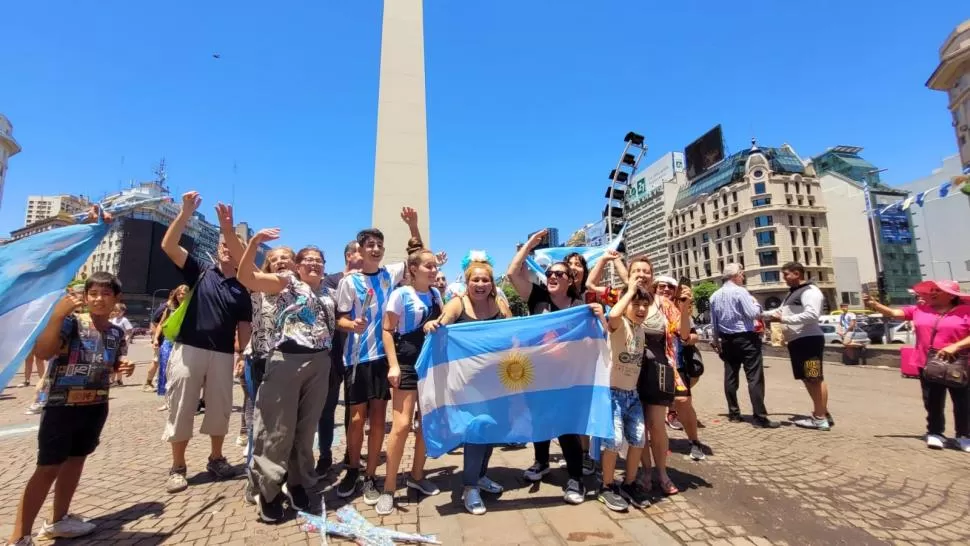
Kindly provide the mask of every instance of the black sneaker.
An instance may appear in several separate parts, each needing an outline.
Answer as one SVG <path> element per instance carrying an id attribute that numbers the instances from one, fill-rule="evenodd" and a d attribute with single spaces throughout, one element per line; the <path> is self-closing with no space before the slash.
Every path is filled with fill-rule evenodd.
<path id="1" fill-rule="evenodd" d="M 363 485 L 362 490 L 364 503 L 369 506 L 373 506 L 377 504 L 382 492 L 377 489 L 375 476 L 365 476 L 363 479 Z"/>
<path id="2" fill-rule="evenodd" d="M 773 421 L 767 418 L 759 418 L 757 417 L 752 420 L 752 424 L 757 427 L 761 428 L 772 429 L 776 429 L 780 427 L 780 423 L 776 421 Z"/>
<path id="3" fill-rule="evenodd" d="M 650 506 L 649 496 L 642 486 L 636 481 L 629 483 L 623 483 L 619 488 L 619 493 L 631 506 L 642 509 Z"/>
<path id="4" fill-rule="evenodd" d="M 259 519 L 265 523 L 279 523 L 284 517 L 284 510 L 282 501 L 283 495 L 279 494 L 271 501 L 266 501 L 260 496 L 256 496 L 257 504 L 257 511 Z"/>
<path id="5" fill-rule="evenodd" d="M 549 464 L 542 464 L 537 462 L 524 471 L 523 475 L 529 482 L 537 482 L 542 480 L 542 477 L 550 472 L 550 468 Z"/>
<path id="6" fill-rule="evenodd" d="M 612 511 L 621 512 L 628 510 L 629 505 L 625 499 L 621 496 L 620 491 L 615 483 L 600 489 L 597 499 Z"/>
<path id="7" fill-rule="evenodd" d="M 733 414 L 733 413 L 728 415 L 728 421 L 731 422 L 742 422 L 742 418 L 741 414 Z"/>
<path id="8" fill-rule="evenodd" d="M 332 456 L 322 456 L 317 462 L 315 466 L 315 472 L 317 476 L 322 478 L 324 476 L 329 472 L 332 466 Z"/>
<path id="9" fill-rule="evenodd" d="M 310 503 L 309 498 L 304 487 L 297 485 L 291 486 L 284 484 L 282 489 L 283 493 L 288 499 L 290 507 L 294 510 L 308 512 L 310 507 Z"/>
<path id="10" fill-rule="evenodd" d="M 360 472 L 359 468 L 348 468 L 337 488 L 337 495 L 341 498 L 346 498 L 356 494 L 360 476 Z"/>

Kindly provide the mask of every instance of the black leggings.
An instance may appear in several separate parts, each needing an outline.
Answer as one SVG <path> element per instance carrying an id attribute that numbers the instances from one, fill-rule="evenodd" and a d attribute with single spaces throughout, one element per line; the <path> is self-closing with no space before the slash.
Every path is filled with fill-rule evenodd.
<path id="1" fill-rule="evenodd" d="M 570 478 L 582 481 L 583 475 L 583 451 L 580 434 L 567 434 L 558 437 L 563 456 L 567 464 L 567 472 Z M 550 457 L 550 449 L 551 441 L 534 442 L 535 461 L 541 464 L 548 465 Z"/>
<path id="2" fill-rule="evenodd" d="M 946 398 L 948 391 L 952 402 L 955 432 L 955 437 L 970 436 L 970 387 L 956 388 L 949 388 L 943 385 L 929 382 L 923 378 L 923 370 L 920 370 L 920 380 L 924 404 L 927 414 L 927 433 L 943 436 L 945 431 L 945 408 Z"/>

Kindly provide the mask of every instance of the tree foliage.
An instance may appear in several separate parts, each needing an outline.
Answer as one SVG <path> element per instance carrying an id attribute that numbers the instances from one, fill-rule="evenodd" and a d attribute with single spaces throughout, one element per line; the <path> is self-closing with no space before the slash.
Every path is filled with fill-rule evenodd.
<path id="1" fill-rule="evenodd" d="M 519 295 L 512 284 L 507 282 L 500 286 L 509 301 L 510 308 L 514 316 L 519 317 L 528 315 L 528 310 L 526 302 Z"/>
<path id="2" fill-rule="evenodd" d="M 711 296 L 718 288 L 714 282 L 708 281 L 704 281 L 692 288 L 695 308 L 698 313 L 706 313 L 709 309 L 709 300 Z"/>

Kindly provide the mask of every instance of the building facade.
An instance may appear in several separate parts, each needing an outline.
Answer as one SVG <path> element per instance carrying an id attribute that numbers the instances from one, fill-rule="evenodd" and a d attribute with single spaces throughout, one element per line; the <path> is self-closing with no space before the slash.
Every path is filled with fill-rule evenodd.
<path id="1" fill-rule="evenodd" d="M 940 63 L 926 83 L 927 87 L 935 90 L 946 91 L 948 95 L 948 107 L 950 111 L 960 156 L 961 170 L 965 173 L 970 173 L 970 19 L 960 24 L 947 38 L 939 51 Z"/>
<path id="2" fill-rule="evenodd" d="M 970 209 L 967 196 L 957 194 L 941 199 L 935 199 L 936 193 L 930 195 L 922 207 L 913 204 L 909 209 L 912 214 L 916 245 L 919 256 L 921 275 L 922 279 L 951 279 L 963 283 L 970 283 L 970 270 L 967 266 L 967 262 L 970 257 L 970 238 L 953 234 L 970 234 Z M 959 155 L 954 155 L 944 159 L 940 168 L 936 169 L 928 176 L 900 185 L 900 189 L 907 191 L 912 195 L 937 188 L 943 183 L 961 174 L 962 167 Z"/>
<path id="3" fill-rule="evenodd" d="M 778 308 L 789 289 L 782 279 L 781 266 L 793 260 L 806 266 L 807 279 L 819 286 L 826 298 L 826 311 L 835 305 L 835 288 L 826 211 L 818 180 L 806 170 L 803 162 L 789 145 L 778 148 L 752 148 L 730 156 L 701 176 L 679 190 L 672 212 L 667 217 L 667 245 L 673 277 L 689 277 L 694 282 L 712 281 L 719 284 L 722 271 L 728 263 L 739 263 L 744 267 L 747 287 L 765 308 Z"/>
<path id="4" fill-rule="evenodd" d="M 844 301 L 853 305 L 860 301 L 862 292 L 878 292 L 881 266 L 886 300 L 892 304 L 905 304 L 913 302 L 907 289 L 921 280 L 920 261 L 913 232 L 911 211 L 896 209 L 876 214 L 881 209 L 906 197 L 906 191 L 883 184 L 879 176 L 879 169 L 861 156 L 862 147 L 836 146 L 811 159 L 809 168 L 819 180 L 828 210 L 828 220 L 836 277 L 839 281 L 839 303 Z M 859 277 L 863 286 L 849 286 L 848 281 Z M 871 208 L 873 212 L 872 226 L 866 211 Z M 866 201 L 867 178 L 870 206 Z M 851 270 L 852 264 L 856 264 L 857 269 Z"/>
<path id="5" fill-rule="evenodd" d="M 24 224 L 26 226 L 45 219 L 62 214 L 71 215 L 80 213 L 85 211 L 91 206 L 91 202 L 84 196 L 63 195 L 53 196 L 42 196 L 35 195 L 28 196 Z"/>
<path id="6" fill-rule="evenodd" d="M 543 229 L 547 230 L 547 234 L 542 242 L 536 246 L 536 249 L 560 247 L 559 230 L 553 227 L 549 227 Z M 527 235 L 527 239 L 530 238 L 541 230 L 537 230 Z"/>
<path id="7" fill-rule="evenodd" d="M 687 184 L 683 152 L 669 152 L 635 175 L 626 190 L 624 198 L 624 217 L 626 221 L 624 240 L 627 254 L 631 256 L 647 255 L 650 259 L 656 274 L 669 274 L 671 270 L 670 258 L 667 242 L 667 216 L 672 212 L 679 190 Z"/>
<path id="8" fill-rule="evenodd" d="M 7 172 L 9 158 L 15 155 L 21 151 L 21 147 L 14 138 L 13 133 L 13 127 L 10 122 L 4 115 L 0 114 L 0 208 L 2 208 L 2 203 L 4 191 L 5 179 Z"/>
<path id="9" fill-rule="evenodd" d="M 35 234 L 40 233 L 64 226 L 73 225 L 75 221 L 72 215 L 63 213 L 55 216 L 48 217 L 25 226 L 24 227 L 10 232 L 9 242 L 15 241 Z"/>

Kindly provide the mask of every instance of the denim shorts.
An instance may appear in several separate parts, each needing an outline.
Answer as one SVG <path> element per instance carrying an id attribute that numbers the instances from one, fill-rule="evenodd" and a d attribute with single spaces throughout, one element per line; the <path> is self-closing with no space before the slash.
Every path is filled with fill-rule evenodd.
<path id="1" fill-rule="evenodd" d="M 604 439 L 603 444 L 604 448 L 610 451 L 617 452 L 625 439 L 629 446 L 636 448 L 643 448 L 645 444 L 645 425 L 643 409 L 638 393 L 634 390 L 624 390 L 611 388 L 611 400 L 613 420 L 613 438 Z"/>

